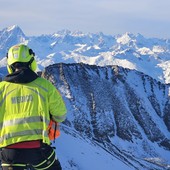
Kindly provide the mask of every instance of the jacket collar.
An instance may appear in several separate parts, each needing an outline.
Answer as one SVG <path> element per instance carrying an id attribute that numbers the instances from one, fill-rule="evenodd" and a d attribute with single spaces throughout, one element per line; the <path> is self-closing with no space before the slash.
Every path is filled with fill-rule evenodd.
<path id="1" fill-rule="evenodd" d="M 38 75 L 30 69 L 28 68 L 22 68 L 24 69 L 15 72 L 6 76 L 4 79 L 4 81 L 15 83 L 27 83 L 31 82 L 37 78 L 38 78 Z"/>

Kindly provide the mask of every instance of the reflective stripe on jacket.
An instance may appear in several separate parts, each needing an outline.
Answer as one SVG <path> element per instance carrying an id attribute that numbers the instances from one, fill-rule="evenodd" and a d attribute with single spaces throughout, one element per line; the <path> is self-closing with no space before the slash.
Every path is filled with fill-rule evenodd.
<path id="1" fill-rule="evenodd" d="M 48 81 L 40 77 L 29 83 L 23 84 L 17 84 L 4 81 L 0 83 L 0 147 L 4 147 L 12 144 L 24 141 L 29 141 L 33 140 L 42 139 L 44 143 L 50 144 L 50 141 L 48 135 L 47 129 L 50 121 L 50 117 L 49 112 L 55 121 L 60 122 L 64 121 L 66 114 L 66 108 L 61 96 L 54 86 Z"/>

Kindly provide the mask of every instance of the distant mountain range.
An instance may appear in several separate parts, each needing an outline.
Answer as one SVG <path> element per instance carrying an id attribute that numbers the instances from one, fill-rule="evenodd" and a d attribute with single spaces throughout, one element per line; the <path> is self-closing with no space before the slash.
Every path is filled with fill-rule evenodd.
<path id="1" fill-rule="evenodd" d="M 125 68 L 134 69 L 150 76 L 155 79 L 164 83 L 170 83 L 170 39 L 146 38 L 140 34 L 134 35 L 130 33 L 126 33 L 122 35 L 105 35 L 102 33 L 95 34 L 91 33 L 73 32 L 66 30 L 59 31 L 50 35 L 30 36 L 26 36 L 23 32 L 19 26 L 15 25 L 4 29 L 0 32 L 0 68 L 6 65 L 5 55 L 8 49 L 13 45 L 19 43 L 23 43 L 27 44 L 35 51 L 37 60 L 39 65 L 39 70 L 41 70 L 47 66 L 51 64 L 63 62 L 64 63 L 85 63 L 85 64 L 102 66 L 111 65 L 116 65 L 121 66 Z"/>

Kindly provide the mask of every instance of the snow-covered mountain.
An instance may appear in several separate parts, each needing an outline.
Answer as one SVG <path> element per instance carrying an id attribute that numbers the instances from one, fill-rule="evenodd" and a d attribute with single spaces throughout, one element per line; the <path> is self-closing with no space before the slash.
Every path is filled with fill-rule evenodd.
<path id="1" fill-rule="evenodd" d="M 99 66 L 82 64 L 64 64 L 60 63 L 47 67 L 42 76 L 51 81 L 59 90 L 64 97 L 68 110 L 68 114 L 67 119 L 62 127 L 63 135 L 57 142 L 58 154 L 61 155 L 61 160 L 65 169 L 80 170 L 112 170 L 116 168 L 118 170 L 161 170 L 170 169 L 170 113 L 169 86 L 161 83 L 142 73 L 132 70 L 116 66 L 107 66 L 103 67 Z"/>
<path id="2" fill-rule="evenodd" d="M 164 83 L 170 83 L 170 39 L 146 38 L 139 34 L 135 35 L 128 33 L 121 35 L 111 36 L 113 35 L 105 35 L 102 33 L 94 34 L 92 33 L 72 32 L 65 30 L 54 33 L 50 35 L 32 36 L 30 37 L 25 35 L 21 29 L 15 25 L 8 28 L 4 28 L 0 33 L 0 66 L 3 67 L 6 63 L 5 55 L 8 50 L 10 46 L 19 43 L 24 43 L 29 45 L 35 51 L 37 60 L 38 60 L 39 68 L 41 70 L 45 67 L 51 64 L 62 62 L 67 63 L 80 63 L 80 62 L 92 65 L 97 65 L 101 66 L 110 65 L 116 65 L 121 66 L 125 68 L 134 69 L 144 73 Z"/>
<path id="3" fill-rule="evenodd" d="M 36 53 L 36 58 L 38 62 L 39 70 L 45 69 L 42 76 L 48 79 L 58 88 L 66 103 L 68 111 L 67 119 L 61 127 L 62 132 L 60 138 L 56 140 L 56 147 L 59 158 L 63 166 L 63 170 L 163 170 L 170 169 L 170 87 L 168 83 L 170 83 L 170 40 L 151 38 L 146 38 L 139 34 L 135 35 L 128 33 L 121 35 L 112 36 L 101 33 L 96 34 L 77 32 L 72 32 L 65 30 L 50 35 L 32 36 L 26 36 L 18 26 L 14 26 L 0 30 L 0 78 L 6 74 L 6 60 L 5 56 L 9 48 L 13 45 L 19 43 L 24 43 L 31 47 Z"/>

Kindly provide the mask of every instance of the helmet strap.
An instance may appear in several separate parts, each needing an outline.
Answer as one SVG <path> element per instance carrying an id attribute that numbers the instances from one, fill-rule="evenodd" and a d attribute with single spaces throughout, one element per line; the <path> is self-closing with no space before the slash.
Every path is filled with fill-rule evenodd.
<path id="1" fill-rule="evenodd" d="M 16 67 L 15 69 L 14 65 L 11 65 L 9 66 L 12 72 L 15 72 Z"/>
<path id="2" fill-rule="evenodd" d="M 28 63 L 29 67 L 31 65 L 34 60 L 34 57 L 32 57 Z"/>

